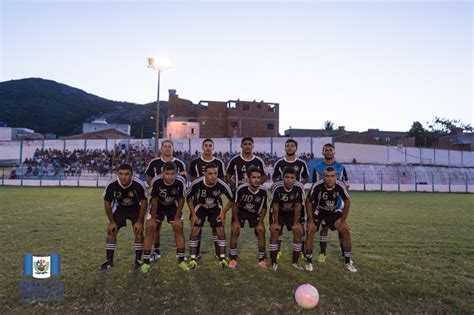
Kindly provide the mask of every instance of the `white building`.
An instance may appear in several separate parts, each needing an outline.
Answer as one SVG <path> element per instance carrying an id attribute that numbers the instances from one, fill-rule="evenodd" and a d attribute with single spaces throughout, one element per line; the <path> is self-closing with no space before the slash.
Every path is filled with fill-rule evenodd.
<path id="1" fill-rule="evenodd" d="M 89 133 L 93 132 L 106 130 L 110 129 L 114 129 L 129 136 L 131 132 L 131 128 L 129 124 L 110 124 L 104 119 L 96 119 L 90 123 L 85 122 L 84 124 L 83 122 L 83 133 Z"/>
<path id="2" fill-rule="evenodd" d="M 9 127 L 0 127 L 0 141 L 11 141 L 13 137 L 13 128 Z"/>
<path id="3" fill-rule="evenodd" d="M 192 122 L 181 120 L 168 120 L 166 128 L 166 137 L 169 139 L 190 139 L 188 138 L 194 139 L 199 138 L 199 122 Z"/>
<path id="4" fill-rule="evenodd" d="M 35 133 L 35 131 L 31 129 L 27 128 L 22 128 L 4 127 L 0 127 L 0 141 L 16 141 L 28 139 L 31 140 L 37 140 L 45 138 L 40 134 Z"/>

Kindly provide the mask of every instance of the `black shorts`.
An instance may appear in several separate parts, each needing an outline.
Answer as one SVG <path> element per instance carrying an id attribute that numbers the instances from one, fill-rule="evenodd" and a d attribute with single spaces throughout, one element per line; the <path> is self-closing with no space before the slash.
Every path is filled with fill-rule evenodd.
<path id="1" fill-rule="evenodd" d="M 300 216 L 300 222 L 303 226 L 305 224 L 307 220 L 306 216 L 306 212 L 305 207 L 302 206 Z M 272 217 L 273 209 L 270 209 L 269 222 L 270 226 L 272 223 Z"/>
<path id="2" fill-rule="evenodd" d="M 198 226 L 200 227 L 204 226 L 207 217 L 207 220 L 210 224 L 211 227 L 214 228 L 223 226 L 221 219 L 220 220 L 221 207 L 207 208 L 198 205 L 195 209 L 196 214 L 198 218 L 198 219 L 194 226 Z"/>
<path id="3" fill-rule="evenodd" d="M 133 226 L 137 221 L 139 217 L 140 212 L 140 208 L 138 207 L 118 207 L 113 214 L 114 221 L 116 222 L 118 229 L 127 225 L 126 222 L 127 219 L 131 221 Z"/>
<path id="4" fill-rule="evenodd" d="M 165 217 L 167 218 L 167 222 L 171 224 L 172 223 L 173 223 L 176 216 L 177 208 L 173 206 L 171 207 L 158 207 L 156 219 L 156 221 L 160 224 L 163 222 Z M 183 220 L 183 216 L 181 212 L 181 216 L 180 219 Z"/>
<path id="5" fill-rule="evenodd" d="M 343 214 L 342 210 L 337 210 L 333 212 L 332 211 L 328 211 L 320 210 L 318 214 L 314 216 L 314 221 L 316 225 L 317 226 L 321 225 L 329 227 L 332 231 L 336 230 L 334 224 L 337 220 L 341 218 Z"/>
<path id="6" fill-rule="evenodd" d="M 279 213 L 278 221 L 280 226 L 281 227 L 285 225 L 288 231 L 292 231 L 292 228 L 294 224 L 294 212 L 290 212 L 288 213 Z M 270 227 L 273 223 L 273 215 L 270 215 Z M 280 233 L 282 232 L 282 229 L 281 228 Z"/>
<path id="7" fill-rule="evenodd" d="M 174 219 L 176 215 L 177 208 L 173 206 L 169 207 L 158 206 L 156 217 L 156 222 L 159 224 L 163 223 L 165 217 L 167 218 L 167 222 L 171 224 L 172 223 L 174 222 Z M 146 216 L 146 220 L 150 220 L 151 218 L 151 213 L 149 209 Z M 180 219 L 183 220 L 183 215 L 181 212 L 181 215 Z"/>
<path id="8" fill-rule="evenodd" d="M 255 228 L 257 227 L 261 217 L 259 216 L 261 215 L 253 213 L 243 210 L 239 210 L 238 213 L 238 217 L 241 228 L 243 228 L 245 226 L 245 222 L 248 221 L 249 223 L 249 227 L 251 228 Z"/>

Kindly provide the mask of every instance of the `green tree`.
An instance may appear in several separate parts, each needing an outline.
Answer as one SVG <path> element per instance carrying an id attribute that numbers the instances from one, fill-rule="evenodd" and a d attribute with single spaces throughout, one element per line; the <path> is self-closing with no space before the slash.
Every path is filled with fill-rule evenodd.
<path id="1" fill-rule="evenodd" d="M 445 118 L 435 117 L 431 124 L 428 125 L 429 128 L 431 132 L 435 133 L 437 135 L 444 135 L 456 133 L 459 130 L 457 129 L 461 129 L 465 132 L 472 132 L 472 126 L 469 124 L 466 125 L 459 120 L 452 120 Z"/>
<path id="2" fill-rule="evenodd" d="M 436 138 L 434 134 L 428 130 L 427 131 L 419 121 L 414 121 L 411 128 L 408 132 L 409 137 L 415 137 L 415 145 L 419 147 L 429 147 L 435 142 Z"/>
<path id="3" fill-rule="evenodd" d="M 334 123 L 331 121 L 328 120 L 324 122 L 324 129 L 327 130 L 334 130 Z"/>

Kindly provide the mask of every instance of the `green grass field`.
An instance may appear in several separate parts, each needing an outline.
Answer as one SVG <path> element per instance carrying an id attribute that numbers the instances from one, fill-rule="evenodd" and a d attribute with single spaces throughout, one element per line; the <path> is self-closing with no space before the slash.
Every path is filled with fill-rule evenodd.
<path id="1" fill-rule="evenodd" d="M 322 313 L 474 313 L 474 195 L 430 193 L 353 193 L 349 221 L 353 235 L 353 258 L 359 273 L 351 274 L 340 263 L 337 233 L 331 232 L 328 248 L 329 256 L 324 266 L 315 262 L 315 272 L 298 271 L 291 267 L 291 248 L 290 235 L 286 232 L 283 247 L 284 256 L 277 272 L 260 269 L 256 263 L 256 241 L 252 230 L 246 228 L 241 232 L 239 267 L 235 270 L 221 270 L 214 261 L 210 230 L 206 225 L 203 242 L 203 258 L 198 269 L 187 273 L 176 267 L 174 240 L 169 226 L 164 227 L 162 241 L 162 259 L 145 275 L 133 272 L 133 239 L 131 226 L 121 230 L 119 234 L 114 268 L 104 275 L 97 269 L 105 259 L 106 217 L 102 208 L 101 189 L 77 188 L 26 188 L 0 187 L 0 239 L 2 246 L 0 282 L 1 313 L 48 312 L 69 313 L 73 312 L 166 313 L 244 313 L 248 314 L 305 312 L 297 307 L 293 299 L 293 291 L 301 283 L 311 283 L 320 291 L 320 302 L 315 311 Z M 19 283 L 22 278 L 22 254 L 28 252 L 43 256 L 57 251 L 61 256 L 61 279 L 65 284 L 65 299 L 61 302 L 19 302 Z M 186 219 L 185 232 L 189 237 L 189 225 Z M 314 252 L 319 252 L 318 240 Z"/>

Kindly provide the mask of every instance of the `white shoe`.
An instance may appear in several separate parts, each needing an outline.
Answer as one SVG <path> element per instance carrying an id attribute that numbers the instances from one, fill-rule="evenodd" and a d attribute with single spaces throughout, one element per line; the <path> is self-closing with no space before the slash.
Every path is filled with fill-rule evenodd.
<path id="1" fill-rule="evenodd" d="M 293 263 L 292 266 L 296 269 L 300 270 L 304 270 L 305 269 L 301 264 L 297 263 Z"/>
<path id="2" fill-rule="evenodd" d="M 342 255 L 341 260 L 344 264 L 345 260 L 345 257 L 343 256 Z M 351 259 L 353 258 L 350 259 L 350 264 L 353 264 L 355 262 Z"/>
<path id="3" fill-rule="evenodd" d="M 272 263 L 270 269 L 274 270 L 272 271 L 277 271 L 278 267 L 278 264 L 274 263 Z"/>
<path id="4" fill-rule="evenodd" d="M 311 263 L 306 263 L 305 268 L 306 270 L 312 272 L 313 270 L 313 264 Z"/>
<path id="5" fill-rule="evenodd" d="M 353 265 L 352 263 L 346 263 L 345 266 L 345 268 L 351 272 L 357 272 L 357 270 Z"/>
<path id="6" fill-rule="evenodd" d="M 154 252 L 150 255 L 150 263 L 153 262 L 154 262 L 158 261 L 161 257 L 162 256 L 158 253 Z"/>

